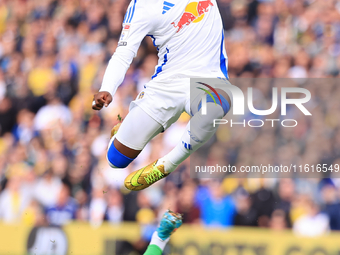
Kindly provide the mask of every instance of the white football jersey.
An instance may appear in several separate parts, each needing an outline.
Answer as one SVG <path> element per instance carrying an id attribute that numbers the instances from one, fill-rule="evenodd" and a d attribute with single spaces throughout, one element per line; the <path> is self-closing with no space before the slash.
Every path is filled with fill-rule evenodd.
<path id="1" fill-rule="evenodd" d="M 168 0 L 164 1 L 156 0 L 132 0 L 127 10 L 123 23 L 123 29 L 119 43 L 119 48 L 128 48 L 136 54 L 142 40 L 146 36 L 150 36 L 158 50 L 159 61 L 152 79 L 166 79 L 172 76 L 185 77 L 228 77 L 227 70 L 227 57 L 224 45 L 224 39 L 223 26 L 216 0 L 205 0 L 201 1 L 193 0 Z"/>
<path id="2" fill-rule="evenodd" d="M 116 52 L 111 59 L 107 68 L 100 91 L 108 91 L 113 95 L 123 80 L 126 72 L 133 59 L 136 55 L 139 47 L 143 39 L 147 36 L 151 37 L 158 50 L 159 61 L 152 79 L 156 82 L 161 82 L 168 81 L 169 79 L 198 77 L 217 78 L 215 77 L 228 78 L 227 65 L 227 57 L 224 44 L 224 35 L 223 26 L 216 0 L 205 0 L 201 1 L 193 0 L 132 0 L 127 10 L 123 23 L 123 28 Z"/>

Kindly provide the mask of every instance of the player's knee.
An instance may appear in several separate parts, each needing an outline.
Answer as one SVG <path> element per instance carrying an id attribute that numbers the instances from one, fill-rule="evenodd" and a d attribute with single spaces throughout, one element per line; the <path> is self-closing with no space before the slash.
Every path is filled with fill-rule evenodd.
<path id="1" fill-rule="evenodd" d="M 227 99 L 224 97 L 219 93 L 218 92 L 218 97 L 215 93 L 211 95 L 208 94 L 206 97 L 207 105 L 207 112 L 209 116 L 215 119 L 219 119 L 224 117 L 229 111 L 230 109 L 230 105 Z M 198 111 L 200 111 L 202 104 L 202 102 L 201 102 L 198 107 Z"/>
<path id="2" fill-rule="evenodd" d="M 225 111 L 222 106 L 218 104 L 208 103 L 207 104 L 207 108 L 208 114 L 207 114 L 210 118 L 211 119 L 221 119 L 226 115 Z"/>
<path id="3" fill-rule="evenodd" d="M 116 148 L 113 142 L 112 142 L 108 149 L 107 154 L 107 160 L 109 164 L 112 168 L 126 168 L 134 159 L 128 157 L 119 152 Z"/>
<path id="4" fill-rule="evenodd" d="M 222 109 L 222 114 L 221 118 L 225 116 L 229 111 L 230 109 L 230 105 L 228 101 L 224 96 L 219 93 L 218 92 L 218 96 L 215 94 L 213 94 L 214 99 L 209 95 L 207 95 L 207 102 L 214 102 L 214 106 L 210 106 L 215 109 L 216 114 L 219 111 L 215 108 L 221 107 Z M 212 110 L 213 112 L 215 111 L 213 110 Z"/>

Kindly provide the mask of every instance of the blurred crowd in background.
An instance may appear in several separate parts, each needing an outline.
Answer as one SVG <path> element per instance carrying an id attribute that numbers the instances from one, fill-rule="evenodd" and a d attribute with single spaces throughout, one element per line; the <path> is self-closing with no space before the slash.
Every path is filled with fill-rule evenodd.
<path id="1" fill-rule="evenodd" d="M 98 91 L 108 61 L 114 52 L 120 35 L 123 20 L 129 1 L 125 0 L 0 0 L 0 221 L 33 225 L 63 225 L 73 220 L 88 221 L 96 227 L 106 221 L 116 224 L 126 221 L 136 221 L 142 224 L 149 224 L 157 221 L 167 208 L 184 214 L 184 223 L 199 224 L 210 227 L 254 226 L 282 230 L 291 228 L 298 234 L 314 236 L 324 234 L 332 230 L 340 230 L 340 183 L 333 179 L 234 179 L 190 179 L 189 159 L 166 179 L 141 192 L 127 192 L 123 185 L 124 178 L 132 171 L 148 164 L 171 150 L 181 137 L 189 117 L 183 114 L 179 120 L 164 133 L 153 139 L 138 158 L 125 170 L 112 170 L 107 163 L 105 154 L 112 127 L 119 122 L 118 115 L 124 117 L 128 112 L 129 103 L 135 98 L 154 73 L 157 62 L 157 51 L 149 37 L 145 39 L 111 105 L 100 112 L 95 112 L 91 108 L 93 94 Z M 274 1 L 220 0 L 218 2 L 224 25 L 230 77 L 265 78 L 327 78 L 338 77 L 340 68 L 340 1 L 330 0 L 278 0 Z M 325 102 L 333 95 L 327 107 L 321 108 L 312 123 L 303 123 L 296 134 L 285 136 L 292 140 L 308 136 L 310 129 L 317 131 L 323 123 L 328 123 L 327 135 L 329 139 L 316 138 L 305 146 L 302 157 L 306 163 L 339 162 L 340 153 L 339 102 L 340 91 L 338 84 L 315 90 Z M 226 141 L 224 136 L 216 134 L 216 154 L 222 144 L 229 144 L 226 161 L 235 163 L 253 164 L 258 155 L 264 155 L 276 136 L 275 132 L 262 132 L 250 143 L 235 136 Z M 289 143 L 280 150 L 281 160 L 290 161 L 298 149 L 293 143 Z M 258 94 L 265 93 L 259 87 Z"/>

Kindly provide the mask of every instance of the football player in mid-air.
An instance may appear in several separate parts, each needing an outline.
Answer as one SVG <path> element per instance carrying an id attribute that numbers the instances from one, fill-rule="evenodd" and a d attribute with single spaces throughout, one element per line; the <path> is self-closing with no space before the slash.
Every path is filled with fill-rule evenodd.
<path id="1" fill-rule="evenodd" d="M 143 90 L 131 104 L 129 112 L 120 127 L 116 126 L 113 130 L 107 153 L 108 162 L 112 168 L 125 168 L 136 158 L 148 142 L 158 134 L 164 131 L 177 120 L 185 110 L 191 117 L 181 140 L 171 152 L 139 170 L 132 172 L 125 180 L 125 186 L 131 190 L 142 190 L 170 174 L 182 162 L 212 137 L 218 127 L 213 127 L 213 120 L 223 118 L 230 109 L 230 100 L 227 93 L 222 90 L 216 90 L 207 84 L 196 84 L 202 89 L 202 93 L 190 96 L 190 78 L 215 78 L 228 79 L 226 53 L 224 43 L 224 33 L 221 17 L 215 0 L 206 0 L 202 1 L 194 0 L 132 0 L 126 13 L 123 23 L 123 28 L 118 46 L 107 67 L 100 90 L 94 97 L 92 108 L 98 110 L 108 106 L 111 102 L 118 87 L 123 81 L 125 74 L 137 52 L 141 42 L 145 36 L 150 36 L 158 50 L 159 61 L 151 80 L 145 85 Z M 203 96 L 206 96 L 205 104 L 208 114 L 204 115 L 200 112 Z"/>

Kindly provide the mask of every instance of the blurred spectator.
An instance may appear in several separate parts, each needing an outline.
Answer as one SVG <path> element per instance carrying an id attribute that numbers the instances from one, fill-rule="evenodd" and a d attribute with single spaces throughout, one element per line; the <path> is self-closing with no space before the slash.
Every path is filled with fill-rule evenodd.
<path id="1" fill-rule="evenodd" d="M 284 212 L 279 215 L 278 213 L 276 216 L 281 216 L 283 215 L 286 217 L 285 222 L 286 227 L 291 226 L 289 215 L 289 214 L 291 210 L 291 205 L 295 195 L 295 184 L 293 180 L 293 179 L 284 178 L 279 181 L 278 192 L 278 198 L 275 204 L 275 209 Z M 274 215 L 274 211 L 272 215 Z M 278 217 L 276 218 L 278 221 Z"/>
<path id="2" fill-rule="evenodd" d="M 88 197 L 85 191 L 84 190 L 80 190 L 75 194 L 75 198 L 76 200 L 78 205 L 78 209 L 76 215 L 76 219 L 80 221 L 87 221 L 89 218 L 88 198 Z"/>
<path id="3" fill-rule="evenodd" d="M 122 197 L 118 190 L 113 189 L 109 191 L 107 195 L 108 204 L 105 216 L 106 219 L 111 223 L 117 224 L 121 222 L 123 218 L 124 206 L 123 208 Z"/>
<path id="4" fill-rule="evenodd" d="M 235 216 L 234 221 L 235 226 L 256 226 L 257 224 L 257 213 L 253 207 L 252 204 L 249 194 L 245 191 L 241 191 L 236 193 L 236 210 L 237 212 Z"/>
<path id="5" fill-rule="evenodd" d="M 92 197 L 91 201 L 89 205 L 89 209 L 90 223 L 94 226 L 100 226 L 104 219 L 107 204 L 104 198 L 104 191 L 98 188 L 97 189 L 93 189 L 92 193 Z"/>
<path id="6" fill-rule="evenodd" d="M 76 218 L 77 205 L 74 198 L 70 197 L 70 191 L 69 187 L 65 184 L 62 184 L 62 186 L 58 195 L 57 196 L 57 200 L 55 204 L 46 208 L 46 214 L 49 224 L 54 225 L 60 226 L 68 223 L 72 220 Z"/>
<path id="7" fill-rule="evenodd" d="M 72 115 L 69 109 L 69 108 L 62 104 L 59 98 L 52 96 L 49 100 L 48 104 L 40 109 L 37 113 L 35 119 L 35 126 L 36 130 L 40 131 L 41 130 L 51 128 L 55 128 L 59 122 L 62 124 L 70 124 L 72 119 Z"/>
<path id="8" fill-rule="evenodd" d="M 34 113 L 31 112 L 26 109 L 23 109 L 18 113 L 17 118 L 17 124 L 14 128 L 13 133 L 16 139 L 17 140 L 24 144 L 26 144 L 34 137 L 38 135 L 39 134 L 35 131 L 33 123 L 34 119 Z"/>
<path id="9" fill-rule="evenodd" d="M 325 234 L 329 231 L 329 219 L 327 215 L 323 213 L 320 212 L 318 206 L 311 200 L 310 200 L 307 206 L 307 214 L 302 216 L 295 221 L 293 226 L 293 230 L 295 234 L 305 236 L 312 236 L 310 237 L 319 236 Z"/>
<path id="10" fill-rule="evenodd" d="M 35 96 L 41 96 L 45 94 L 51 89 L 54 84 L 56 80 L 56 75 L 52 68 L 52 67 L 54 60 L 52 55 L 48 56 L 43 56 L 38 60 L 38 64 L 37 67 L 31 70 L 28 76 L 28 83 L 29 87 Z"/>
<path id="11" fill-rule="evenodd" d="M 36 184 L 34 191 L 35 197 L 43 206 L 48 207 L 55 205 L 63 185 L 59 177 L 54 176 L 52 172 L 49 169 L 44 175 Z"/>
<path id="12" fill-rule="evenodd" d="M 5 189 L 1 192 L 0 197 L 0 219 L 8 223 L 16 223 L 21 222 L 21 218 L 24 211 L 30 203 L 30 199 L 27 194 L 22 188 L 22 176 L 12 176 L 8 181 Z"/>
<path id="13" fill-rule="evenodd" d="M 15 124 L 16 122 L 16 112 L 12 102 L 10 98 L 6 97 L 1 100 L 0 101 L 0 135 L 4 135 L 6 132 L 10 132 Z"/>
<path id="14" fill-rule="evenodd" d="M 209 188 L 201 187 L 198 192 L 197 195 L 198 202 L 201 213 L 201 219 L 204 225 L 214 227 L 212 226 L 225 227 L 231 227 L 234 223 L 234 218 L 236 211 L 235 204 L 233 200 L 230 196 L 226 196 L 223 194 L 223 190 L 220 183 L 216 182 L 212 182 L 209 186 Z"/>
<path id="15" fill-rule="evenodd" d="M 279 231 L 286 229 L 288 226 L 286 219 L 286 214 L 283 210 L 277 209 L 272 213 L 269 224 L 270 229 L 274 230 Z"/>
<path id="16" fill-rule="evenodd" d="M 279 200 L 275 207 L 281 209 L 286 213 L 290 212 L 291 202 L 294 198 L 295 190 L 295 185 L 293 180 L 292 179 L 284 178 L 285 179 L 281 179 L 279 182 L 278 192 Z"/>
<path id="17" fill-rule="evenodd" d="M 188 183 L 182 187 L 179 193 L 179 197 L 182 198 L 178 200 L 178 205 L 177 212 L 182 214 L 183 216 L 183 223 L 199 223 L 200 217 L 200 211 L 199 207 L 195 204 L 195 195 L 196 189 L 195 184 L 192 183 Z"/>
<path id="18" fill-rule="evenodd" d="M 274 209 L 275 200 L 272 191 L 267 189 L 263 187 L 255 192 L 252 196 L 252 201 L 255 209 L 257 213 L 258 220 L 257 224 L 261 227 L 268 227 L 269 225 L 269 220 L 272 213 Z"/>
<path id="19" fill-rule="evenodd" d="M 329 218 L 330 229 L 333 230 L 340 230 L 340 204 L 337 193 L 337 190 L 334 184 L 330 183 L 323 186 L 321 190 L 321 193 L 324 204 L 322 210 Z"/>

